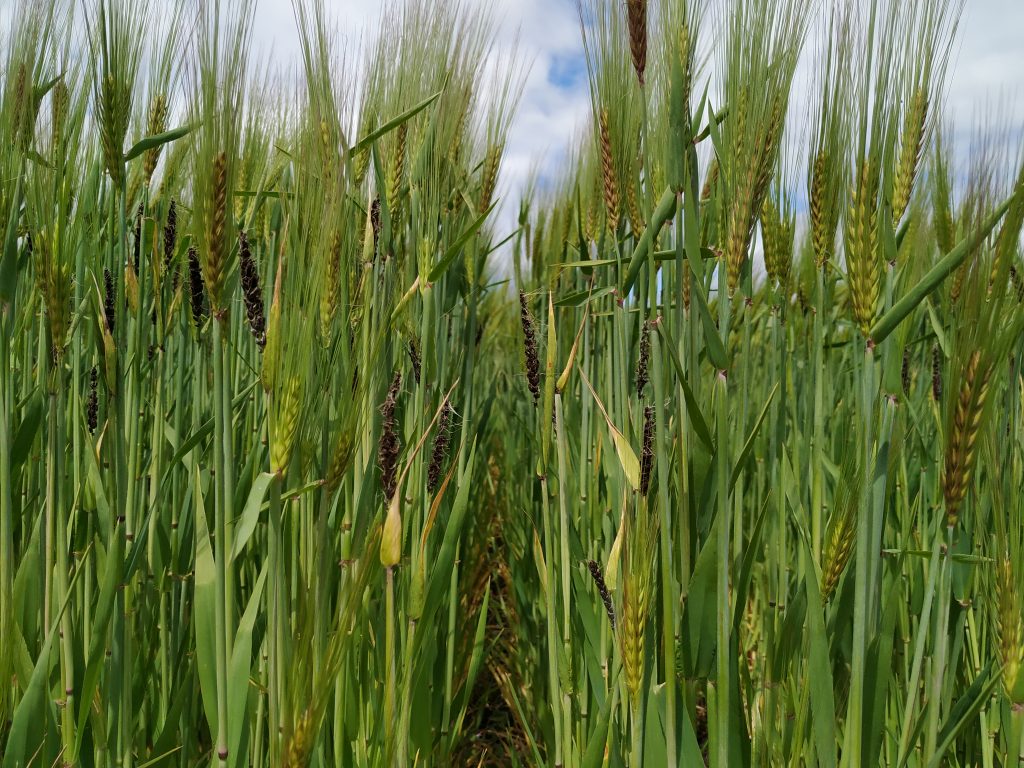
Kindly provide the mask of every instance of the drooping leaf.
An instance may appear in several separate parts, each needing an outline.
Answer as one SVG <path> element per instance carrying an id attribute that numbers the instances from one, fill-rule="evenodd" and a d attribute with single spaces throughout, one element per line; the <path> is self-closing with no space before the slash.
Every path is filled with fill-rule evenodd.
<path id="1" fill-rule="evenodd" d="M 131 147 L 124 157 L 125 164 L 138 157 L 148 150 L 154 149 L 165 144 L 173 142 L 189 134 L 196 127 L 193 125 L 186 125 L 162 133 L 144 137 Z"/>

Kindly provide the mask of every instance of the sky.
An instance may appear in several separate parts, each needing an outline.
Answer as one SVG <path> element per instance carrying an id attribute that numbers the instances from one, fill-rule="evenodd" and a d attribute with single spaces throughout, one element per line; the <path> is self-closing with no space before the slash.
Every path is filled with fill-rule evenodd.
<path id="1" fill-rule="evenodd" d="M 535 171 L 542 185 L 557 178 L 568 148 L 586 121 L 590 105 L 576 0 L 462 0 L 467 6 L 486 2 L 496 16 L 497 54 L 508 53 L 517 42 L 521 56 L 530 64 L 522 98 L 507 145 L 499 192 L 506 202 L 501 220 L 510 224 L 520 190 Z M 1024 0 L 964 0 L 965 8 L 951 59 L 946 120 L 953 136 L 956 155 L 965 159 L 978 126 L 998 121 L 1020 138 L 1024 131 Z M 299 51 L 291 0 L 257 0 L 254 35 L 258 55 L 286 67 L 297 64 Z M 372 37 L 382 10 L 395 4 L 395 0 L 324 0 L 344 44 L 358 46 L 363 38 Z M 0 21 L 5 23 L 13 0 L 0 0 Z M 157 8 L 166 0 L 152 0 Z"/>
<path id="2" fill-rule="evenodd" d="M 508 143 L 500 189 L 507 200 L 514 200 L 534 170 L 539 173 L 540 183 L 556 178 L 569 146 L 585 122 L 590 106 L 576 0 L 489 0 L 497 18 L 498 48 L 508 50 L 518 38 L 521 53 L 531 63 L 522 99 Z M 951 62 L 951 71 L 947 102 L 947 124 L 952 130 L 958 156 L 964 156 L 979 123 L 995 118 L 1006 122 L 1018 135 L 1024 123 L 1024 0 L 967 0 Z M 296 55 L 297 43 L 290 0 L 259 0 L 254 34 L 258 45 L 283 63 Z M 382 9 L 394 0 L 326 0 L 343 39 L 355 45 L 362 35 L 373 31 Z M 470 4 L 487 0 L 463 0 Z"/>
<path id="3" fill-rule="evenodd" d="M 502 167 L 500 192 L 506 200 L 515 198 L 534 170 L 543 170 L 548 180 L 554 177 L 577 130 L 585 121 L 590 105 L 579 18 L 574 0 L 462 0 L 468 5 L 487 2 L 495 15 L 497 38 L 495 55 L 511 52 L 514 44 L 529 65 L 523 95 L 508 141 Z M 297 55 L 298 43 L 290 0 L 258 0 L 254 34 L 257 43 L 283 62 Z M 374 33 L 382 8 L 394 4 L 394 0 L 325 0 L 342 38 L 356 45 L 362 36 Z"/>

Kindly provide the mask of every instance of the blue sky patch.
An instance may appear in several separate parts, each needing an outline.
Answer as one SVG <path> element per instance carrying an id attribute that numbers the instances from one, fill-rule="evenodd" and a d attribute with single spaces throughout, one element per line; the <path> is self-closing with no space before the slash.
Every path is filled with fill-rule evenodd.
<path id="1" fill-rule="evenodd" d="M 571 54 L 553 54 L 547 78 L 552 85 L 564 90 L 574 90 L 584 86 L 586 81 L 586 70 L 584 57 L 580 52 Z"/>

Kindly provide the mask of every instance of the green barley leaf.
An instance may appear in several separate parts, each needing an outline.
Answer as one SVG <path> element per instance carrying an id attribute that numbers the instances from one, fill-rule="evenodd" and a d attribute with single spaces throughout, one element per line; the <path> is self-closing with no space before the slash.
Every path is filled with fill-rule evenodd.
<path id="1" fill-rule="evenodd" d="M 666 223 L 674 216 L 677 203 L 677 193 L 670 187 L 665 189 L 654 211 L 649 225 L 644 231 L 631 256 L 621 287 L 621 295 L 625 296 L 629 293 L 638 276 L 641 269 L 652 249 L 653 243 Z"/>
<path id="2" fill-rule="evenodd" d="M 211 733 L 217 734 L 216 644 L 215 613 L 216 591 L 215 579 L 216 569 L 205 509 L 198 465 L 194 469 L 195 529 L 194 603 L 193 607 L 197 666 L 199 674 L 202 704 Z"/>
<path id="3" fill-rule="evenodd" d="M 186 125 L 175 129 L 151 136 L 144 137 L 131 147 L 124 157 L 125 164 L 138 157 L 147 151 L 155 148 L 175 141 L 187 135 L 194 130 L 195 125 Z"/>
<path id="4" fill-rule="evenodd" d="M 834 689 L 829 651 L 829 644 L 824 619 L 823 607 L 817 575 L 814 568 L 805 570 L 804 583 L 807 600 L 809 651 L 807 671 L 811 702 L 811 719 L 819 768 L 833 768 L 836 764 L 836 736 L 835 729 L 836 717 Z M 804 545 L 808 563 L 814 562 L 805 540 Z"/>
<path id="5" fill-rule="evenodd" d="M 449 246 L 436 264 L 430 268 L 427 280 L 432 283 L 439 280 L 462 251 L 465 246 L 483 225 L 497 203 L 493 203 L 490 207 L 477 217 L 469 227 Z"/>
<path id="6" fill-rule="evenodd" d="M 265 560 L 259 576 L 253 588 L 246 608 L 238 625 L 232 647 L 228 678 L 229 752 L 229 765 L 248 765 L 244 748 L 247 706 L 252 688 L 250 681 L 253 656 L 253 634 L 268 573 L 268 566 Z"/>
<path id="7" fill-rule="evenodd" d="M 779 388 L 779 383 L 776 382 L 769 394 L 764 405 L 739 454 L 734 464 L 732 475 L 730 481 L 730 491 L 734 488 L 745 463 L 753 448 L 755 440 L 761 428 L 768 413 L 770 404 Z"/>
<path id="8" fill-rule="evenodd" d="M 36 751 L 36 746 L 27 744 L 31 730 L 37 727 L 39 715 L 44 706 L 51 661 L 50 655 L 54 639 L 59 636 L 58 629 L 61 620 L 71 600 L 75 595 L 73 589 L 82 570 L 76 570 L 69 585 L 68 593 L 52 621 L 38 656 L 30 679 L 23 695 L 14 711 L 7 737 L 2 768 L 22 768 L 31 764 L 31 759 Z"/>
<path id="9" fill-rule="evenodd" d="M 976 228 L 967 235 L 945 256 L 941 259 L 901 298 L 879 319 L 871 329 L 869 335 L 874 344 L 878 345 L 950 274 L 962 264 L 965 260 L 986 238 L 1009 208 L 1015 198 L 1012 196 L 1005 201 Z"/>
<path id="10" fill-rule="evenodd" d="M 42 390 L 36 386 L 24 407 L 24 414 L 22 420 L 17 429 L 11 450 L 12 474 L 16 476 L 21 466 L 28 457 L 39 431 L 44 410 L 44 402 Z"/>
<path id="11" fill-rule="evenodd" d="M 259 475 L 253 483 L 236 527 L 231 554 L 231 560 L 235 560 L 244 550 L 247 543 L 255 530 L 267 491 L 275 478 L 273 474 L 265 472 Z"/>
<path id="12" fill-rule="evenodd" d="M 408 110 L 386 122 L 359 140 L 350 150 L 350 154 L 354 155 L 367 148 L 375 141 L 414 117 L 433 103 L 443 93 L 443 89 L 423 100 Z"/>
<path id="13" fill-rule="evenodd" d="M 685 376 L 682 365 L 678 356 L 678 348 L 665 322 L 657 323 L 657 330 L 663 337 L 665 341 L 664 348 L 668 350 L 670 359 L 676 371 L 678 380 L 683 389 L 687 413 L 697 435 L 709 451 L 714 451 L 714 442 L 709 428 L 693 392 Z"/>

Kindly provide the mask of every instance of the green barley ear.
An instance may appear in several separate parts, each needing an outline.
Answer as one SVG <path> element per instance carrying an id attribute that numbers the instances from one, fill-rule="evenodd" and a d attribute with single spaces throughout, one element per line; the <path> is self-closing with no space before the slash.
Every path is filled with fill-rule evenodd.
<path id="1" fill-rule="evenodd" d="M 1022 560 L 1013 558 L 1008 550 L 1004 549 L 997 557 L 995 565 L 996 599 L 996 631 L 999 655 L 1002 665 L 1002 680 L 1004 691 L 1016 707 L 1024 704 L 1024 617 L 1024 609 L 1021 604 L 1020 595 L 1020 580 L 1017 576 Z M 1023 551 L 1017 551 L 1017 556 L 1024 555 Z"/>
<path id="2" fill-rule="evenodd" d="M 610 228 L 613 232 L 617 230 L 620 216 L 618 182 L 616 177 L 615 164 L 612 148 L 609 113 L 607 108 L 602 108 L 599 113 L 598 126 L 599 130 L 602 188 L 604 202 Z"/>
<path id="3" fill-rule="evenodd" d="M 594 242 L 597 237 L 602 203 L 602 179 L 603 173 L 600 162 L 584 162 L 581 172 L 581 185 L 583 190 L 581 203 L 584 211 L 582 228 L 584 237 L 587 242 Z"/>
<path id="4" fill-rule="evenodd" d="M 3 117 L 0 121 L 0 158 L 7 162 L 7 149 L 12 148 L 18 155 L 28 152 L 33 142 L 38 105 L 35 95 L 35 85 L 51 75 L 45 68 L 46 41 L 50 31 L 48 4 L 24 1 L 16 4 L 5 20 L 5 28 L 1 34 L 5 49 L 0 60 L 0 69 L 3 73 L 3 88 L 0 92 L 0 106 L 3 110 Z"/>
<path id="5" fill-rule="evenodd" d="M 64 149 L 67 127 L 71 105 L 71 95 L 67 84 L 63 78 L 54 85 L 51 98 L 51 135 L 50 140 L 51 162 L 56 165 L 66 162 Z"/>
<path id="6" fill-rule="evenodd" d="M 388 165 L 387 186 L 387 194 L 386 198 L 389 213 L 393 221 L 397 221 L 400 217 L 401 195 L 402 187 L 405 181 L 405 173 L 407 149 L 408 123 L 402 123 L 395 132 L 395 140 L 393 148 L 393 154 Z"/>
<path id="7" fill-rule="evenodd" d="M 150 3 L 146 0 L 95 0 L 90 20 L 93 69 L 94 108 L 97 115 L 105 168 L 115 188 L 121 187 L 125 181 L 124 145 L 130 121 L 145 32 L 149 25 Z"/>
<path id="8" fill-rule="evenodd" d="M 828 602 L 833 598 L 841 577 L 850 562 L 855 551 L 858 507 L 860 503 L 861 476 L 855 446 L 848 446 L 842 468 L 838 478 L 821 561 L 822 580 L 821 593 L 823 601 Z"/>
<path id="9" fill-rule="evenodd" d="M 335 230 L 330 239 L 330 246 L 327 253 L 325 268 L 325 278 L 323 290 L 321 294 L 319 318 L 321 342 L 326 346 L 330 346 L 333 338 L 334 319 L 339 307 L 339 295 L 341 281 L 347 279 L 342 262 L 342 244 L 340 232 Z"/>
<path id="10" fill-rule="evenodd" d="M 682 0 L 678 2 L 659 3 L 653 7 L 658 17 L 652 24 L 664 33 L 655 36 L 653 51 L 660 54 L 656 63 L 665 93 L 666 113 L 659 127 L 665 132 L 650 143 L 652 147 L 662 146 L 657 155 L 665 165 L 669 185 L 681 191 L 688 173 L 683 148 L 693 139 L 694 133 L 691 99 L 694 81 L 700 70 L 698 55 L 704 5 L 696 0 Z M 654 189 L 660 189 L 660 185 L 654 184 Z M 662 38 L 658 46 L 658 36 Z"/>
<path id="11" fill-rule="evenodd" d="M 872 0 L 861 50 L 856 52 L 862 63 L 855 95 L 859 109 L 851 143 L 853 151 L 846 154 L 853 162 L 853 174 L 844 224 L 844 241 L 850 302 L 853 318 L 862 335 L 867 336 L 880 309 L 881 290 L 884 268 L 879 238 L 879 213 L 884 201 L 885 166 L 894 151 L 899 92 L 902 84 L 901 73 L 896 68 L 901 32 L 906 26 L 906 12 L 897 5 L 888 5 Z"/>
<path id="12" fill-rule="evenodd" d="M 314 744 L 316 734 L 312 714 L 307 707 L 302 712 L 292 729 L 286 744 L 284 760 L 283 764 L 284 768 L 306 768 L 309 764 L 309 757 Z"/>
<path id="13" fill-rule="evenodd" d="M 1013 288 L 1010 277 L 1010 272 L 1013 262 L 1020 250 L 1020 242 L 1021 234 L 1024 229 L 1024 153 L 1020 154 L 1018 161 L 1018 171 L 1011 192 L 1013 200 L 1002 224 L 996 243 L 989 274 L 988 295 L 990 300 L 1000 302 L 1005 299 L 1008 290 Z"/>
<path id="14" fill-rule="evenodd" d="M 867 336 L 878 312 L 881 293 L 882 266 L 879 259 L 878 230 L 878 187 L 880 176 L 877 163 L 866 159 L 861 165 L 851 197 L 846 227 L 846 251 L 849 286 L 853 317 L 863 335 Z"/>
<path id="15" fill-rule="evenodd" d="M 627 24 L 630 50 L 633 67 L 641 87 L 645 82 L 645 74 L 647 62 L 648 34 L 647 22 L 648 0 L 626 0 Z"/>
<path id="16" fill-rule="evenodd" d="M 962 505 L 971 486 L 977 461 L 979 437 L 985 429 L 991 412 L 990 397 L 994 381 L 1003 370 L 1011 348 L 1017 343 L 1024 326 L 1024 314 L 1009 292 L 1009 282 L 993 295 L 990 282 L 991 266 L 986 260 L 999 260 L 998 245 L 995 250 L 971 265 L 966 280 L 958 319 L 959 323 L 950 364 L 949 393 L 945 416 L 942 486 L 948 525 L 953 528 L 958 522 Z M 1004 223 L 1004 230 L 1018 227 L 1009 216 Z"/>
<path id="17" fill-rule="evenodd" d="M 638 65 L 646 66 L 646 2 L 627 6 L 624 14 L 619 4 L 587 0 L 579 4 L 588 69 L 591 85 L 593 148 L 597 171 L 593 180 L 600 192 L 596 201 L 603 201 L 606 214 L 606 223 L 612 233 L 616 232 L 621 221 L 634 163 L 639 152 L 643 106 Z M 597 238 L 604 223 L 596 220 L 590 232 Z M 636 43 L 635 54 L 643 57 L 643 61 L 636 57 L 628 42 Z"/>
<path id="18" fill-rule="evenodd" d="M 785 290 L 789 284 L 793 261 L 795 230 L 795 215 L 788 193 L 776 186 L 764 203 L 761 218 L 762 239 L 766 272 L 769 279 Z"/>
<path id="19" fill-rule="evenodd" d="M 977 456 L 977 440 L 981 430 L 992 373 L 991 360 L 980 348 L 961 352 L 956 361 L 958 367 L 955 371 L 955 398 L 951 399 L 951 413 L 944 454 L 942 483 L 948 526 L 955 526 L 972 478 Z"/>
<path id="20" fill-rule="evenodd" d="M 904 85 L 900 94 L 903 113 L 899 139 L 894 152 L 895 169 L 892 194 L 893 221 L 896 225 L 902 220 L 909 206 L 919 172 L 920 161 L 931 132 L 933 107 L 942 97 L 941 90 L 953 39 L 964 4 L 964 0 L 926 0 L 909 6 L 903 47 L 902 77 Z"/>
<path id="21" fill-rule="evenodd" d="M 287 471 L 293 450 L 296 446 L 299 428 L 300 410 L 302 403 L 302 382 L 298 375 L 291 375 L 283 383 L 279 390 L 272 394 L 272 407 L 273 413 L 271 435 L 271 472 L 283 477 Z"/>
<path id="22" fill-rule="evenodd" d="M 931 194 L 933 214 L 933 226 L 938 247 L 942 253 L 949 253 L 955 245 L 956 228 L 953 216 L 952 184 L 949 167 L 951 160 L 948 152 L 944 147 L 942 131 L 937 131 L 931 159 L 929 178 L 931 182 Z"/>
<path id="23" fill-rule="evenodd" d="M 31 134 L 25 127 L 29 122 L 28 116 L 31 106 L 31 85 L 29 71 L 25 63 L 21 62 L 14 71 L 13 80 L 13 87 L 10 88 L 12 105 L 11 130 L 15 144 L 23 151 L 27 151 L 29 145 L 25 138 Z"/>
<path id="24" fill-rule="evenodd" d="M 35 266 L 36 283 L 42 299 L 48 326 L 50 343 L 54 360 L 59 361 L 64 355 L 64 342 L 71 320 L 71 297 L 73 262 L 73 254 L 67 254 L 67 245 L 63 246 L 54 225 L 48 224 L 44 229 L 38 230 L 32 240 L 32 255 Z"/>
<path id="25" fill-rule="evenodd" d="M 488 146 L 481 170 L 480 199 L 478 208 L 480 212 L 486 211 L 491 205 L 493 196 L 497 183 L 500 160 L 504 152 L 504 148 L 502 144 Z"/>
<path id="26" fill-rule="evenodd" d="M 206 223 L 199 240 L 207 245 L 202 251 L 201 263 L 210 301 L 212 314 L 220 316 L 227 312 L 224 303 L 224 284 L 228 270 L 227 258 L 229 249 L 225 241 L 225 235 L 227 228 L 229 181 L 228 154 L 222 150 L 214 155 L 208 185 L 198 207 L 203 212 L 196 218 Z"/>
<path id="27" fill-rule="evenodd" d="M 152 100 L 148 114 L 146 126 L 146 136 L 153 136 L 167 131 L 168 105 L 166 97 L 159 93 Z M 146 151 L 143 156 L 143 172 L 146 185 L 151 181 L 157 165 L 163 145 L 161 144 Z"/>
<path id="28" fill-rule="evenodd" d="M 145 123 L 141 128 L 145 137 L 158 135 L 168 130 L 172 99 L 178 87 L 182 63 L 186 58 L 186 36 L 190 28 L 186 16 L 189 0 L 165 0 L 161 5 L 159 14 L 153 14 L 147 32 L 149 55 L 144 67 L 145 75 L 146 106 Z M 162 143 L 143 152 L 142 163 L 142 179 L 147 186 L 151 183 L 164 150 Z"/>
<path id="29" fill-rule="evenodd" d="M 1015 709 L 1024 705 L 1024 603 L 1022 599 L 1024 583 L 1024 500 L 1019 492 L 1024 476 L 1024 469 L 1018 459 L 1005 449 L 997 430 L 988 430 L 982 449 L 989 477 L 987 483 L 991 500 L 990 520 L 994 535 L 983 537 L 993 563 L 987 582 L 990 608 L 989 614 L 996 641 L 995 648 L 1001 667 L 1002 690 Z"/>
<path id="30" fill-rule="evenodd" d="M 921 86 L 915 89 L 905 114 L 900 142 L 893 194 L 893 217 L 895 222 L 901 221 L 908 207 L 913 189 L 925 140 L 929 103 L 929 93 Z"/>
<path id="31" fill-rule="evenodd" d="M 727 13 L 725 40 L 723 51 L 724 85 L 722 99 L 729 111 L 721 129 L 721 143 L 717 155 L 724 183 L 720 189 L 722 262 L 729 296 L 734 296 L 746 267 L 754 228 L 760 216 L 763 203 L 776 169 L 791 87 L 806 28 L 807 14 L 794 2 L 775 3 L 768 0 L 732 3 Z"/>
<path id="32" fill-rule="evenodd" d="M 194 230 L 212 316 L 224 319 L 228 311 L 226 281 L 234 271 L 236 229 L 228 222 L 233 213 L 231 202 L 235 196 L 242 117 L 244 113 L 244 90 L 248 69 L 248 52 L 253 10 L 251 0 L 213 0 L 200 6 L 198 24 L 198 65 L 193 80 L 192 122 L 198 126 L 195 132 L 193 158 Z"/>
<path id="33" fill-rule="evenodd" d="M 625 682 L 631 705 L 635 711 L 639 707 L 644 669 L 644 653 L 646 630 L 654 585 L 654 571 L 651 553 L 656 549 L 657 518 L 645 503 L 641 503 L 632 519 L 627 515 L 623 545 L 622 603 L 618 633 Z"/>
<path id="34" fill-rule="evenodd" d="M 58 135 L 52 138 L 51 148 L 55 163 L 38 162 L 26 177 L 25 194 L 25 222 L 28 229 L 25 240 L 25 256 L 31 267 L 44 315 L 52 362 L 62 370 L 66 351 L 65 347 L 80 319 L 73 306 L 76 262 L 80 257 L 79 251 L 89 241 L 87 218 L 92 215 L 89 206 L 82 204 L 95 189 L 81 169 L 97 160 L 88 142 L 85 114 L 88 90 L 73 80 L 74 92 L 60 80 L 54 84 L 51 127 Z M 92 178 L 97 181 L 101 175 L 97 171 Z M 110 305 L 111 316 L 115 308 Z"/>

